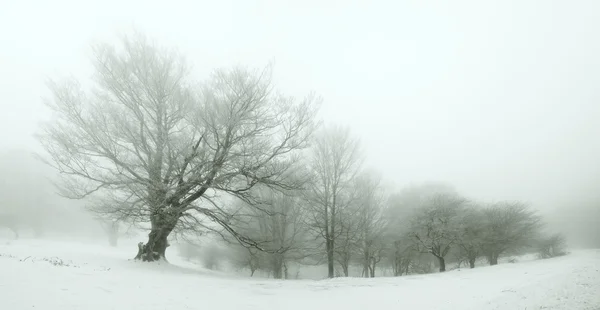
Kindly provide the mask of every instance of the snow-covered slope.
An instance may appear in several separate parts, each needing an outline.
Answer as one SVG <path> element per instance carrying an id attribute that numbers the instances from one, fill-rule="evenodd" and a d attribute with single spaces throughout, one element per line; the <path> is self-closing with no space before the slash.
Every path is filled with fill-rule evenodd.
<path id="1" fill-rule="evenodd" d="M 541 309 L 600 310 L 600 250 L 575 251 L 570 255 L 559 258 L 452 271 L 442 274 L 388 278 L 365 279 L 353 278 L 316 281 L 306 280 L 279 281 L 250 279 L 197 269 L 175 260 L 172 265 L 147 264 L 130 261 L 131 249 L 115 249 L 72 242 L 55 242 L 36 240 L 21 240 L 0 245 L 0 309 L 14 310 L 27 309 L 63 310 L 79 309 L 100 310 L 117 309 L 173 309 L 241 309 L 312 309 L 343 310 L 358 309 L 510 309 Z"/>

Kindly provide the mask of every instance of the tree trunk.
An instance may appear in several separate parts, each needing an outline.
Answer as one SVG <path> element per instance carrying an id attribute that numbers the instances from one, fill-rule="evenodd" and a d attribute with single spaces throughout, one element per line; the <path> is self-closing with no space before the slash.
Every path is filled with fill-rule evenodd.
<path id="1" fill-rule="evenodd" d="M 498 255 L 494 255 L 496 254 L 492 255 L 489 259 L 490 266 L 497 265 L 498 263 Z"/>
<path id="2" fill-rule="evenodd" d="M 446 270 L 445 260 L 444 257 L 437 257 L 438 259 L 439 267 L 439 271 L 441 272 L 445 272 Z"/>
<path id="3" fill-rule="evenodd" d="M 471 269 L 475 268 L 475 260 L 477 259 L 473 258 L 469 258 L 469 265 Z"/>
<path id="4" fill-rule="evenodd" d="M 401 264 L 399 264 L 398 259 L 395 255 L 393 262 L 393 266 L 392 264 L 394 276 L 400 276 L 402 271 L 401 272 L 402 268 Z"/>
<path id="5" fill-rule="evenodd" d="M 175 224 L 168 225 L 163 223 L 163 225 L 152 225 L 154 226 L 149 234 L 149 238 L 147 243 L 143 244 L 142 242 L 138 243 L 138 252 L 134 260 L 141 260 L 145 262 L 151 262 L 161 260 L 166 260 L 165 252 L 169 244 L 167 239 L 169 235 L 174 228 Z"/>
<path id="6" fill-rule="evenodd" d="M 488 261 L 490 266 L 497 265 L 498 263 L 499 253 L 493 250 L 490 250 L 486 255 Z"/>
<path id="7" fill-rule="evenodd" d="M 338 252 L 337 255 L 338 259 L 337 261 L 342 269 L 343 275 L 346 277 L 350 276 L 349 275 L 349 271 L 350 257 L 349 253 L 345 252 Z"/>
<path id="8" fill-rule="evenodd" d="M 342 265 L 343 273 L 344 271 L 344 276 L 347 277 L 349 276 L 349 262 L 345 260 L 344 261 L 341 265 Z"/>
<path id="9" fill-rule="evenodd" d="M 166 260 L 166 250 L 169 245 L 168 241 L 168 237 L 175 227 L 181 214 L 175 212 L 176 206 L 171 206 L 171 208 L 160 210 L 151 216 L 151 230 L 148 236 L 148 241 L 145 245 L 142 242 L 138 243 L 138 252 L 134 260 L 141 260 L 145 262 L 151 262 L 161 260 Z M 156 208 L 159 210 L 162 208 Z"/>
<path id="10" fill-rule="evenodd" d="M 334 248 L 333 250 L 334 243 L 328 235 L 327 237 L 326 244 L 328 267 L 328 277 L 330 278 L 334 278 Z"/>
<path id="11" fill-rule="evenodd" d="M 272 268 L 273 278 L 276 279 L 283 279 L 283 259 L 280 254 L 274 254 L 272 258 Z"/>
<path id="12" fill-rule="evenodd" d="M 326 236 L 329 242 L 328 253 L 327 252 L 328 258 L 328 278 L 335 278 L 334 263 L 335 240 L 336 226 L 336 206 L 337 190 L 334 185 L 333 192 L 330 219 L 327 218 L 328 214 L 325 219 L 327 223 L 331 223 L 325 226 L 328 228 Z M 325 210 L 327 215 L 327 210 Z"/>

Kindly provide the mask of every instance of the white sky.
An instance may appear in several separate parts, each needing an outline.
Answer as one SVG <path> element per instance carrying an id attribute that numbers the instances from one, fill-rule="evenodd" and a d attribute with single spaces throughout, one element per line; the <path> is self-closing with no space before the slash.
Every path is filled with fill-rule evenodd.
<path id="1" fill-rule="evenodd" d="M 599 180 L 600 133 L 600 2 L 592 0 L 551 1 L 503 0 L 490 1 L 474 0 L 335 1 L 331 0 L 287 1 L 150 1 L 0 0 L 0 149 L 19 147 L 37 147 L 32 135 L 44 113 L 41 109 L 41 97 L 45 92 L 44 78 L 70 74 L 87 77 L 89 46 L 95 40 L 111 39 L 120 32 L 128 32 L 134 27 L 168 45 L 177 47 L 193 61 L 197 74 L 204 75 L 212 68 L 237 64 L 263 66 L 273 59 L 277 84 L 288 93 L 301 96 L 312 89 L 325 98 L 322 115 L 328 121 L 350 125 L 368 151 L 369 162 L 399 187 L 411 182 L 437 180 L 450 182 L 469 197 L 488 200 L 521 199 L 535 203 L 536 207 L 557 206 L 578 194 L 580 189 L 594 189 Z"/>

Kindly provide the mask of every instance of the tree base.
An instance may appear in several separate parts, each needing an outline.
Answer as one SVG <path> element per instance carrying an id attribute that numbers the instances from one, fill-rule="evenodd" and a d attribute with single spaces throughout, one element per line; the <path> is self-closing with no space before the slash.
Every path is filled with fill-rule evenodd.
<path id="1" fill-rule="evenodd" d="M 149 251 L 148 247 L 143 242 L 139 242 L 138 245 L 138 252 L 135 257 L 134 260 L 140 260 L 144 262 L 149 262 L 158 261 L 162 259 L 165 259 L 157 252 L 153 251 Z"/>
<path id="2" fill-rule="evenodd" d="M 152 262 L 162 260 L 166 261 L 166 250 L 170 245 L 167 239 L 174 226 L 174 225 L 166 228 L 162 227 L 157 229 L 158 228 L 153 228 L 148 235 L 148 241 L 145 245 L 142 241 L 138 243 L 138 250 L 137 254 L 134 259 L 139 260 L 146 262 Z"/>

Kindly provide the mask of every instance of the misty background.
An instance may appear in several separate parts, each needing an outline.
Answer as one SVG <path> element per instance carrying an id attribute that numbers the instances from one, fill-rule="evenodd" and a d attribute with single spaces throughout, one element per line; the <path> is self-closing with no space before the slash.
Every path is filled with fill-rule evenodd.
<path id="1" fill-rule="evenodd" d="M 598 245 L 600 157 L 599 121 L 600 41 L 595 34 L 600 24 L 600 4 L 595 1 L 326 1 L 285 2 L 281 1 L 69 1 L 0 1 L 0 96 L 0 150 L 2 154 L 2 192 L 22 193 L 27 202 L 2 201 L 3 205 L 32 204 L 45 211 L 54 210 L 41 218 L 59 221 L 69 216 L 88 218 L 75 202 L 55 197 L 50 184 L 39 179 L 52 171 L 24 154 L 41 149 L 33 136 L 47 115 L 41 98 L 49 94 L 44 83 L 46 78 L 73 75 L 85 80 L 91 75 L 90 43 L 115 40 L 117 35 L 137 28 L 166 45 L 177 47 L 194 64 L 194 72 L 208 74 L 212 68 L 240 64 L 259 67 L 274 62 L 274 82 L 286 93 L 298 96 L 314 89 L 325 99 L 319 116 L 329 123 L 347 125 L 359 136 L 367 154 L 367 164 L 381 172 L 391 188 L 399 189 L 412 183 L 440 181 L 454 185 L 458 191 L 473 199 L 492 202 L 500 199 L 526 201 L 547 216 L 550 223 L 566 233 L 573 245 Z M 66 228 L 59 223 L 50 225 L 58 230 Z"/>

